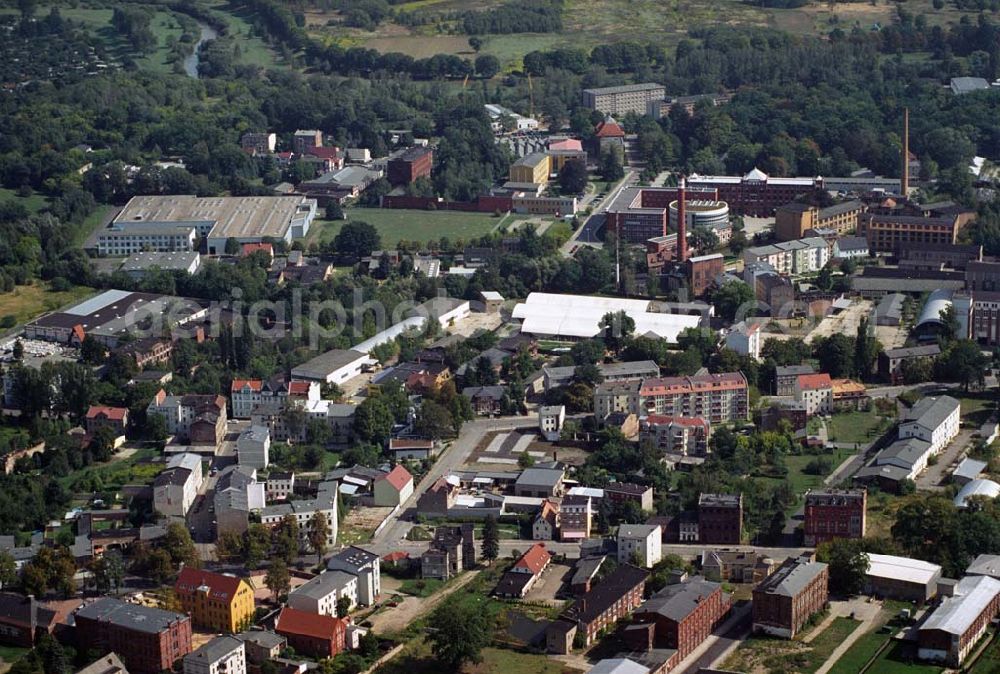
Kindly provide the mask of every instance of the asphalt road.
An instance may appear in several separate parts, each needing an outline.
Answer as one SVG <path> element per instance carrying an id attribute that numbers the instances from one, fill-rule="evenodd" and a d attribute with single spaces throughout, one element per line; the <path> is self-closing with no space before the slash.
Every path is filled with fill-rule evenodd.
<path id="1" fill-rule="evenodd" d="M 636 171 L 628 170 L 622 180 L 613 187 L 595 208 L 593 212 L 573 234 L 563 246 L 561 250 L 564 256 L 570 257 L 572 249 L 581 244 L 585 244 L 597 247 L 603 246 L 603 242 L 598 234 L 605 224 L 606 212 L 608 207 L 623 189 L 634 184 L 637 178 Z"/>

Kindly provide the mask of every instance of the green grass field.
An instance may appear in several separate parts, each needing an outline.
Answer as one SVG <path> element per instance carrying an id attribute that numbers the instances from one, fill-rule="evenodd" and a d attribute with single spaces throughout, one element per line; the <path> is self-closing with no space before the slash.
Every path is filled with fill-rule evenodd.
<path id="1" fill-rule="evenodd" d="M 446 237 L 454 242 L 460 239 L 466 241 L 489 233 L 499 225 L 502 219 L 489 214 L 448 211 L 436 211 L 368 208 L 349 208 L 344 211 L 349 220 L 366 222 L 374 226 L 382 237 L 382 246 L 388 248 L 396 246 L 401 240 L 425 243 Z M 340 230 L 345 221 L 316 221 L 309 236 L 309 242 L 325 242 L 333 239 Z"/>
<path id="2" fill-rule="evenodd" d="M 858 674 L 866 664 L 890 638 L 890 633 L 872 632 L 859 638 L 851 647 L 833 666 L 830 670 L 830 674 Z"/>
<path id="3" fill-rule="evenodd" d="M 228 35 L 235 38 L 238 42 L 241 51 L 239 62 L 248 65 L 255 65 L 265 68 L 280 66 L 278 57 L 259 36 L 251 35 L 251 26 L 244 11 L 231 4 L 221 3 L 209 5 L 210 7 L 220 13 L 228 23 Z"/>
<path id="4" fill-rule="evenodd" d="M 400 584 L 399 592 L 419 597 L 428 597 L 440 590 L 445 585 L 444 581 L 437 579 L 409 579 Z"/>
<path id="5" fill-rule="evenodd" d="M 14 189 L 0 188 L 0 202 L 11 200 L 21 203 L 30 213 L 36 213 L 40 211 L 48 205 L 47 199 L 43 194 L 35 193 L 28 197 L 19 197 Z"/>
<path id="6" fill-rule="evenodd" d="M 783 478 L 767 477 L 759 478 L 766 480 L 774 480 L 789 483 L 797 494 L 803 494 L 806 490 L 821 486 L 826 475 L 813 475 L 805 473 L 805 469 L 811 461 L 817 458 L 828 458 L 831 464 L 830 472 L 834 470 L 854 452 L 849 449 L 833 449 L 817 455 L 808 454 L 785 456 L 785 463 L 788 473 Z"/>
<path id="7" fill-rule="evenodd" d="M 8 293 L 0 294 L 0 317 L 13 315 L 19 325 L 45 312 L 52 311 L 82 299 L 95 293 L 94 289 L 83 286 L 77 286 L 65 291 L 53 291 L 46 282 L 39 282 L 28 286 L 16 286 L 14 290 Z"/>
<path id="8" fill-rule="evenodd" d="M 163 464 L 148 462 L 160 453 L 152 449 L 141 449 L 126 458 L 114 459 L 106 463 L 86 467 L 59 479 L 63 486 L 73 492 L 88 492 L 110 490 L 116 490 L 127 484 L 150 484 L 163 468 Z"/>
<path id="9" fill-rule="evenodd" d="M 0 672 L 4 672 L 10 669 L 10 667 L 29 651 L 29 649 L 10 646 L 0 646 Z"/>
<path id="10" fill-rule="evenodd" d="M 855 443 L 863 445 L 871 442 L 880 436 L 890 425 L 891 421 L 873 412 L 851 412 L 833 415 L 827 422 L 827 427 L 830 441 L 841 443 Z"/>

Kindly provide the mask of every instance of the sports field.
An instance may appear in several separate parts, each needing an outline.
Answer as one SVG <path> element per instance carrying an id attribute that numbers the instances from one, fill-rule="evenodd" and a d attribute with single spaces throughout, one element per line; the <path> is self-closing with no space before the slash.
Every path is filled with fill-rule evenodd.
<path id="1" fill-rule="evenodd" d="M 496 217 L 491 214 L 442 211 L 367 208 L 350 208 L 344 210 L 349 221 L 362 221 L 373 225 L 381 235 L 383 247 L 395 247 L 401 240 L 425 243 L 446 237 L 453 242 L 460 240 L 467 241 L 491 232 L 503 221 L 503 217 Z M 326 242 L 335 237 L 345 221 L 316 221 L 309 236 L 310 242 Z"/>

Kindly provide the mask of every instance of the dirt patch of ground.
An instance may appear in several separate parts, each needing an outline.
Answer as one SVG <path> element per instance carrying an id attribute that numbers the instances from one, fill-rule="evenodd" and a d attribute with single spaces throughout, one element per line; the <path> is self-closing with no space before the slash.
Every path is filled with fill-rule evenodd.
<path id="1" fill-rule="evenodd" d="M 525 601 L 534 602 L 543 602 L 553 605 L 561 605 L 565 602 L 556 599 L 557 593 L 573 574 L 573 568 L 567 565 L 559 564 L 552 564 L 536 582 L 525 597 Z"/>
<path id="2" fill-rule="evenodd" d="M 429 612 L 448 596 L 474 579 L 479 572 L 479 570 L 467 572 L 450 582 L 439 592 L 430 597 L 422 598 L 407 595 L 394 607 L 386 607 L 369 618 L 373 630 L 379 634 L 390 634 L 398 632 L 406 628 L 412 621 Z M 383 594 L 387 594 L 386 586 L 383 586 Z"/>

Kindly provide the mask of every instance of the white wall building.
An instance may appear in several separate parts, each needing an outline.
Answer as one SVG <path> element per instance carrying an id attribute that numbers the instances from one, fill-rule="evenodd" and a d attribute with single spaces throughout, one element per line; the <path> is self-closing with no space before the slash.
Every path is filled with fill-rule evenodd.
<path id="1" fill-rule="evenodd" d="M 381 592 L 380 573 L 380 559 L 378 555 L 356 546 L 351 546 L 334 555 L 327 561 L 327 568 L 332 571 L 340 570 L 358 577 L 358 601 L 361 605 L 370 606 L 376 602 Z"/>
<path id="2" fill-rule="evenodd" d="M 292 591 L 288 596 L 287 604 L 292 608 L 306 612 L 335 617 L 344 617 L 337 614 L 336 605 L 338 600 L 346 596 L 350 601 L 350 610 L 358 605 L 358 578 L 352 574 L 337 570 L 323 572 Z"/>
<path id="3" fill-rule="evenodd" d="M 559 440 L 562 428 L 565 421 L 565 406 L 559 405 L 553 406 L 541 406 L 538 408 L 539 426 L 540 432 L 547 441 L 553 442 Z"/>
<path id="4" fill-rule="evenodd" d="M 183 658 L 183 674 L 246 674 L 245 642 L 230 636 L 218 636 Z"/>
<path id="5" fill-rule="evenodd" d="M 794 394 L 796 401 L 803 403 L 807 415 L 822 414 L 830 414 L 832 410 L 832 382 L 828 374 L 823 373 L 799 375 L 795 382 Z"/>
<path id="6" fill-rule="evenodd" d="M 899 427 L 899 435 L 901 439 L 916 438 L 930 443 L 932 455 L 940 452 L 959 432 L 961 410 L 959 401 L 949 396 L 922 398 L 909 411 Z"/>
<path id="7" fill-rule="evenodd" d="M 630 563 L 637 558 L 639 565 L 645 568 L 651 568 L 661 560 L 662 531 L 660 525 L 647 525 L 621 524 L 618 531 L 618 551 L 617 558 L 619 564 Z"/>
<path id="8" fill-rule="evenodd" d="M 153 500 L 154 510 L 161 515 L 174 518 L 184 518 L 195 500 L 202 482 L 202 470 L 200 458 L 193 453 L 183 453 L 172 457 L 168 462 L 166 469 L 155 478 L 153 485 Z"/>
<path id="9" fill-rule="evenodd" d="M 741 355 L 748 355 L 756 360 L 760 360 L 761 338 L 761 327 L 759 323 L 749 323 L 742 321 L 733 326 L 725 335 L 725 347 Z"/>
<path id="10" fill-rule="evenodd" d="M 266 469 L 269 464 L 269 451 L 271 444 L 270 432 L 266 426 L 253 425 L 239 435 L 236 446 L 239 465 L 246 466 L 261 470 Z"/>

